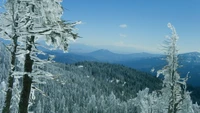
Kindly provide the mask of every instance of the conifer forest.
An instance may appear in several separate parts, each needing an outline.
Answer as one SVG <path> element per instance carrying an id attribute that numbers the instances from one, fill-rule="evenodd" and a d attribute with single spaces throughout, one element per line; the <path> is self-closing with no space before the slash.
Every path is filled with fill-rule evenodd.
<path id="1" fill-rule="evenodd" d="M 164 33 L 167 35 L 161 48 L 161 53 L 157 54 L 153 53 L 126 54 L 114 53 L 104 49 L 91 52 L 79 53 L 73 52 L 73 42 L 80 40 L 88 40 L 82 30 L 79 26 L 86 25 L 90 25 L 89 21 L 84 23 L 85 18 L 88 14 L 79 16 L 83 21 L 72 21 L 73 16 L 64 16 L 69 12 L 73 13 L 74 10 L 67 9 L 66 4 L 70 5 L 70 0 L 1 0 L 0 15 L 0 112 L 3 113 L 200 113 L 200 89 L 198 86 L 200 79 L 199 73 L 200 63 L 199 53 L 192 53 L 188 55 L 179 53 L 180 51 L 178 43 L 182 38 L 181 32 L 177 32 L 173 24 L 169 23 L 163 23 L 168 31 Z M 96 25 L 93 30 L 92 26 L 87 34 L 95 35 L 95 29 L 100 30 L 100 26 Z M 125 24 L 119 26 L 120 32 L 127 28 L 132 29 Z M 84 11 L 77 1 L 77 5 L 76 9 L 80 9 Z M 124 34 L 120 34 L 120 38 L 129 38 Z M 89 10 L 94 10 L 98 14 L 102 14 L 93 7 Z M 131 46 L 120 43 L 120 46 Z M 99 42 L 94 37 L 94 43 Z M 86 47 L 80 47 L 83 52 Z M 111 33 L 112 28 L 110 32 L 104 30 L 103 32 Z M 109 28 L 109 23 L 105 23 Z M 178 26 L 177 29 L 180 28 L 183 26 Z M 91 0 L 91 4 L 95 1 Z M 114 39 L 106 39 L 109 41 Z M 109 7 L 112 11 L 112 6 Z M 96 20 L 97 25 L 99 20 Z"/>

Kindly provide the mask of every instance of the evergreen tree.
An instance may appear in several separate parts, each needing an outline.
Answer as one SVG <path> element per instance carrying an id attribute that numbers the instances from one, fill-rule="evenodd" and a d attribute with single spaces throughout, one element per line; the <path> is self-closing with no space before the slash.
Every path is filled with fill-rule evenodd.
<path id="1" fill-rule="evenodd" d="M 185 78 L 180 78 L 180 76 L 177 70 L 179 68 L 178 59 L 178 52 L 177 45 L 176 43 L 179 37 L 178 36 L 174 27 L 174 26 L 169 23 L 168 22 L 168 27 L 171 29 L 172 33 L 171 37 L 167 37 L 166 46 L 165 45 L 166 53 L 166 60 L 168 64 L 161 70 L 160 69 L 157 73 L 157 77 L 158 76 L 161 74 L 165 75 L 164 76 L 163 85 L 158 103 L 162 106 L 163 110 L 166 107 L 165 111 L 162 112 L 173 113 L 192 113 L 199 112 L 199 110 L 197 110 L 194 112 L 192 101 L 190 97 L 190 94 L 187 90 L 186 92 L 187 86 L 187 84 L 186 83 L 188 78 L 188 74 Z"/>
<path id="2" fill-rule="evenodd" d="M 166 59 L 168 64 L 161 70 L 158 71 L 158 77 L 160 73 L 164 75 L 163 85 L 162 94 L 165 99 L 162 101 L 165 101 L 168 107 L 167 108 L 168 113 L 177 113 L 181 108 L 181 104 L 184 99 L 183 95 L 184 93 L 182 88 L 181 90 L 181 86 L 183 85 L 180 80 L 180 76 L 177 71 L 178 65 L 178 59 L 177 55 L 178 55 L 177 45 L 176 43 L 178 39 L 178 36 L 174 27 L 169 23 L 168 22 L 168 27 L 172 30 L 172 34 L 171 37 L 167 37 L 166 46 L 165 45 L 166 53 Z"/>
<path id="3" fill-rule="evenodd" d="M 133 102 L 137 109 L 137 112 L 144 113 L 161 113 L 159 112 L 166 113 L 195 113 L 199 112 L 199 108 L 192 104 L 192 100 L 190 98 L 190 93 L 186 91 L 186 86 L 187 77 L 185 78 L 180 78 L 180 76 L 177 71 L 178 67 L 179 67 L 178 62 L 178 52 L 176 42 L 178 40 L 178 36 L 174 27 L 169 23 L 168 26 L 172 31 L 172 33 L 171 37 L 167 37 L 168 41 L 167 39 L 165 47 L 166 53 L 166 57 L 167 65 L 161 70 L 157 71 L 157 76 L 161 75 L 160 74 L 164 75 L 163 86 L 161 90 L 157 90 L 150 93 L 148 89 L 142 90 L 144 91 L 139 91 L 139 92 Z M 193 109 L 196 108 L 198 109 Z"/>
<path id="4" fill-rule="evenodd" d="M 36 113 L 43 113 L 43 110 L 40 99 L 38 103 L 37 102 Z"/>
<path id="5" fill-rule="evenodd" d="M 6 97 L 2 113 L 9 113 L 10 111 L 11 102 L 13 85 L 14 81 L 14 77 L 13 75 L 16 68 L 16 55 L 18 44 L 18 39 L 21 34 L 20 30 L 21 31 L 25 27 L 27 23 L 24 20 L 24 15 L 26 12 L 26 10 L 22 9 L 24 5 L 20 4 L 20 0 L 7 0 L 5 6 L 5 8 L 6 12 L 2 13 L 0 16 L 1 21 L 0 28 L 0 33 L 2 38 L 7 40 L 11 40 L 11 44 L 7 47 L 9 50 L 11 54 L 11 70 L 9 71 L 8 82 L 7 84 L 8 86 L 6 93 Z"/>
<path id="6" fill-rule="evenodd" d="M 40 0 L 42 1 L 34 0 L 7 0 L 5 6 L 6 12 L 1 15 L 1 20 L 4 22 L 0 24 L 0 33 L 4 39 L 9 39 L 13 42 L 9 49 L 11 53 L 11 70 L 9 75 L 8 84 L 8 89 L 6 95 L 5 105 L 4 106 L 3 113 L 9 113 L 9 111 L 12 95 L 12 91 L 14 79 L 14 75 L 21 74 L 23 75 L 23 85 L 19 105 L 19 113 L 26 113 L 27 111 L 32 84 L 32 82 L 38 81 L 32 76 L 34 76 L 33 72 L 37 75 L 46 73 L 43 71 L 39 71 L 35 68 L 45 62 L 39 59 L 38 59 L 36 54 L 43 53 L 37 50 L 37 40 L 40 39 L 46 40 L 49 45 L 53 45 L 56 48 L 60 48 L 66 52 L 68 48 L 68 41 L 71 39 L 75 39 L 78 37 L 76 33 L 73 33 L 74 27 L 77 23 L 68 23 L 61 20 L 61 17 L 63 12 L 62 8 L 60 4 L 61 0 Z M 24 73 L 16 73 L 15 71 L 16 61 L 16 57 L 20 62 L 22 64 L 24 69 Z"/>
<path id="7" fill-rule="evenodd" d="M 61 0 L 55 0 L 51 1 L 47 0 L 37 1 L 39 0 L 31 1 L 28 1 L 28 8 L 30 15 L 28 16 L 30 23 L 26 28 L 25 35 L 21 38 L 20 42 L 22 42 L 22 47 L 25 52 L 21 54 L 25 54 L 24 63 L 24 70 L 23 81 L 23 85 L 20 97 L 19 108 L 19 113 L 27 113 L 28 109 L 29 98 L 31 90 L 32 85 L 33 82 L 37 82 L 37 78 L 35 81 L 35 77 L 36 79 L 38 75 L 43 75 L 44 79 L 45 78 L 51 74 L 44 71 L 34 68 L 40 66 L 40 65 L 45 62 L 36 57 L 38 56 L 37 55 L 40 51 L 37 50 L 37 40 L 40 39 L 46 39 L 46 42 L 50 45 L 54 46 L 55 48 L 59 48 L 66 52 L 68 49 L 68 41 L 71 39 L 75 39 L 78 37 L 77 34 L 73 33 L 73 27 L 78 23 L 67 23 L 61 20 L 62 10 L 62 8 L 60 4 Z M 52 6 L 51 8 L 49 7 Z"/>

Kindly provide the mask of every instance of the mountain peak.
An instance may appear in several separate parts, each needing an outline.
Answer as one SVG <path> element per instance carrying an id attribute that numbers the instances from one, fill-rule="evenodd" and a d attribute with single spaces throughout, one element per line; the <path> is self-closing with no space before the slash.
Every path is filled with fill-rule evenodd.
<path id="1" fill-rule="evenodd" d="M 90 53 L 98 53 L 103 54 L 101 53 L 105 54 L 108 53 L 112 53 L 112 52 L 106 49 L 101 49 L 97 50 Z"/>
<path id="2" fill-rule="evenodd" d="M 181 54 L 182 55 L 186 56 L 184 55 L 189 56 L 199 56 L 200 54 L 199 52 L 191 52 L 187 53 Z"/>

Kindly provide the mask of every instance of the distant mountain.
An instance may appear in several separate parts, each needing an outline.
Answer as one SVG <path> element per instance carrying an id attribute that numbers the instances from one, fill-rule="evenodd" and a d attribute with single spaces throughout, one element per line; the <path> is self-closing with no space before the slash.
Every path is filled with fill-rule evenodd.
<path id="1" fill-rule="evenodd" d="M 189 77 L 188 83 L 189 83 L 195 86 L 200 86 L 200 53 L 196 52 L 190 52 L 192 53 L 188 53 L 179 55 L 179 61 L 181 66 L 179 70 L 182 75 L 183 76 L 187 74 L 189 71 L 189 75 L 190 79 Z"/>
<path id="2" fill-rule="evenodd" d="M 71 53 L 77 53 L 75 54 L 80 53 L 87 53 L 92 52 L 98 50 L 98 48 L 91 46 L 83 44 L 77 43 L 70 43 L 70 44 L 68 48 L 68 52 Z M 45 48 L 40 46 L 37 48 L 43 51 L 50 51 L 50 50 L 46 48 L 50 48 L 46 45 L 46 43 L 41 41 L 40 43 L 45 46 L 47 47 Z M 63 51 L 61 50 L 53 50 L 54 52 L 63 53 Z"/>
<path id="3" fill-rule="evenodd" d="M 98 60 L 92 57 L 88 56 L 80 55 L 81 54 L 69 53 L 65 53 L 57 51 L 45 51 L 45 53 L 51 55 L 55 55 L 54 61 L 62 63 L 66 63 L 70 64 L 83 61 L 98 61 Z M 38 55 L 38 57 L 44 59 L 42 58 L 47 58 L 47 55 Z"/>
<path id="4" fill-rule="evenodd" d="M 162 56 L 157 54 L 143 53 L 145 52 L 141 53 L 126 54 L 122 54 L 114 53 L 108 50 L 102 49 L 95 51 L 84 55 L 89 56 L 91 56 L 99 60 L 100 61 L 106 62 L 115 63 L 119 61 L 131 60 L 135 59 L 133 60 L 143 59 L 141 58 L 155 57 Z"/>
<path id="5" fill-rule="evenodd" d="M 66 63 L 70 63 L 70 64 L 82 61 L 92 61 L 105 62 L 117 64 L 121 64 L 138 70 L 150 73 L 154 75 L 156 75 L 157 70 L 161 69 L 162 67 L 166 65 L 165 56 L 163 55 L 156 54 L 144 53 L 122 54 L 114 53 L 108 50 L 102 49 L 87 53 L 65 53 L 57 51 L 45 51 L 50 54 L 54 54 L 56 57 L 54 60 L 57 62 Z M 189 78 L 188 83 L 194 86 L 200 86 L 200 70 L 199 72 L 200 66 L 200 53 L 196 52 L 193 52 L 189 53 L 181 54 L 177 57 L 179 57 L 179 63 L 181 67 L 177 70 L 180 72 L 181 77 L 185 77 L 189 71 L 190 80 Z"/>
<path id="6" fill-rule="evenodd" d="M 192 63 L 196 64 L 200 63 L 200 53 L 198 52 L 192 52 L 188 53 L 180 54 L 179 57 L 180 62 L 185 63 Z"/>
<path id="7" fill-rule="evenodd" d="M 112 52 L 108 50 L 102 49 L 89 53 L 83 55 L 88 56 L 90 56 L 99 60 L 99 61 L 106 62 L 114 62 L 124 59 L 126 59 L 124 55 L 120 54 L 117 54 Z"/>
<path id="8" fill-rule="evenodd" d="M 148 86 L 152 92 L 152 90 L 157 90 L 161 88 L 161 80 L 147 73 L 143 72 L 117 64 L 113 64 L 96 62 L 79 62 L 74 64 L 63 64 L 59 63 L 43 64 L 45 65 L 40 67 L 54 75 L 52 79 L 42 78 L 36 82 L 40 82 L 43 84 L 39 84 L 34 83 L 34 89 L 38 89 L 31 95 L 31 99 L 34 98 L 34 102 L 31 108 L 32 112 L 41 113 L 41 112 L 48 113 L 55 111 L 59 113 L 92 113 L 98 111 L 102 113 L 103 109 L 107 111 L 104 113 L 134 113 L 135 111 L 132 101 L 138 91 L 143 89 Z M 9 55 L 5 48 L 0 43 L 0 81 L 0 85 L 4 85 L 7 80 L 7 75 L 9 71 Z M 192 98 L 194 102 L 199 101 L 200 92 L 198 88 L 190 87 L 190 89 L 192 92 Z M 5 99 L 3 93 L 0 93 L 0 100 Z M 0 107 L 1 109 L 4 101 L 0 101 Z M 13 87 L 20 88 L 19 86 L 15 86 Z"/>
<path id="9" fill-rule="evenodd" d="M 55 53 L 56 56 L 54 60 L 57 62 L 66 63 L 72 64 L 72 63 L 84 61 L 98 61 L 98 60 L 94 58 L 89 56 L 85 56 L 72 53 L 64 53 L 66 54 L 59 53 Z M 51 52 L 50 54 L 52 54 Z"/>
<path id="10" fill-rule="evenodd" d="M 192 52 L 190 53 L 181 54 L 177 57 L 180 59 L 178 59 L 180 67 L 179 66 L 178 72 L 179 72 L 181 77 L 185 77 L 189 71 L 189 77 L 188 83 L 194 86 L 200 86 L 200 53 L 196 52 Z M 163 56 L 161 57 L 157 57 L 147 58 L 136 60 L 130 60 L 117 62 L 118 64 L 122 64 L 129 67 L 134 68 L 138 70 L 143 71 L 154 74 L 155 75 L 158 70 L 164 68 L 162 67 L 166 65 L 165 57 Z M 152 71 L 153 70 L 155 71 Z"/>
<path id="11" fill-rule="evenodd" d="M 39 47 L 41 48 L 38 48 L 48 54 L 51 54 L 56 56 L 54 60 L 57 62 L 64 63 L 74 63 L 82 61 L 94 61 L 103 62 L 116 63 L 121 61 L 136 60 L 146 58 L 158 57 L 162 55 L 157 54 L 143 53 L 124 54 L 122 54 L 114 53 L 108 50 L 102 49 L 87 53 L 73 53 L 69 52 L 67 53 L 63 53 L 63 52 L 59 50 L 55 50 L 51 51 L 47 49 Z M 45 56 L 39 55 L 39 57 L 43 57 Z"/>
<path id="12" fill-rule="evenodd" d="M 108 50 L 104 49 L 99 49 L 99 50 L 88 53 L 89 55 L 96 56 L 100 56 L 107 55 L 105 56 L 114 55 L 116 54 Z"/>
<path id="13" fill-rule="evenodd" d="M 92 52 L 98 50 L 98 48 L 84 44 L 78 43 L 70 43 L 69 48 L 69 53 L 87 53 Z"/>

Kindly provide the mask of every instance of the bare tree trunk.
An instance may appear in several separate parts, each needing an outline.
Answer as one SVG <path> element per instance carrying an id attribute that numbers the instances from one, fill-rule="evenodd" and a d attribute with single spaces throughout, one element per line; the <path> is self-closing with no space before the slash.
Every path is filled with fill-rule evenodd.
<path id="1" fill-rule="evenodd" d="M 12 91 L 13 87 L 14 77 L 10 75 L 12 74 L 12 73 L 9 74 L 8 83 L 8 88 L 6 92 L 6 97 L 3 108 L 2 113 L 10 113 L 10 108 L 12 95 Z"/>
<path id="2" fill-rule="evenodd" d="M 2 113 L 10 113 L 11 100 L 12 96 L 12 92 L 14 80 L 14 77 L 12 75 L 15 70 L 16 53 L 17 49 L 17 41 L 18 37 L 16 34 L 13 38 L 13 49 L 11 53 L 11 65 L 13 66 L 10 71 L 9 73 L 8 82 L 8 88 L 6 92 L 6 98 L 4 103 L 4 107 L 3 108 Z"/>
<path id="3" fill-rule="evenodd" d="M 18 43 L 17 45 L 18 35 L 17 36 L 16 31 L 15 27 L 18 27 L 18 23 L 16 22 L 18 19 L 18 17 L 15 18 L 14 15 L 15 10 L 14 7 L 14 2 L 12 2 L 12 13 L 13 13 L 12 17 L 13 25 L 14 25 L 13 30 L 15 34 L 14 35 L 12 38 L 13 44 L 12 50 L 10 50 L 11 54 L 11 67 L 12 65 L 10 72 L 9 71 L 8 84 L 8 88 L 6 92 L 6 95 L 4 105 L 2 112 L 3 113 L 10 113 L 11 100 L 12 96 L 12 92 L 14 80 L 14 76 L 12 76 L 12 75 L 15 70 L 16 56 L 17 49 Z"/>
<path id="4" fill-rule="evenodd" d="M 29 99 L 31 89 L 32 79 L 28 74 L 25 74 L 23 77 L 23 86 L 20 97 L 19 108 L 19 113 L 28 113 L 28 109 Z M 32 44 L 34 44 L 34 36 L 30 36 L 32 37 L 29 39 L 28 38 L 26 43 L 27 45 L 26 50 L 31 51 L 25 55 L 25 58 L 24 71 L 30 73 L 32 72 L 33 60 L 31 60 L 31 56 Z"/>

